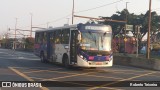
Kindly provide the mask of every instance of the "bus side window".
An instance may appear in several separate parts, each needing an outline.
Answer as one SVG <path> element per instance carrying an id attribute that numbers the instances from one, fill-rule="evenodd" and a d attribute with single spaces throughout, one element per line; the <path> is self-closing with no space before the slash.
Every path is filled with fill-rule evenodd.
<path id="1" fill-rule="evenodd" d="M 35 38 L 35 43 L 39 43 L 38 42 L 39 33 L 36 33 Z"/>
<path id="2" fill-rule="evenodd" d="M 37 38 L 36 42 L 39 43 L 41 42 L 41 33 L 37 33 L 37 37 L 35 38 Z"/>
<path id="3" fill-rule="evenodd" d="M 44 32 L 43 39 L 43 43 L 46 43 L 47 41 L 47 34 L 48 33 Z"/>
<path id="4" fill-rule="evenodd" d="M 55 37 L 54 32 L 51 32 L 50 37 L 50 39 L 51 43 L 55 43 Z"/>
<path id="5" fill-rule="evenodd" d="M 61 42 L 61 37 L 62 39 L 61 35 L 62 36 L 61 34 L 61 30 L 57 30 L 56 32 L 55 30 L 55 44 L 60 44 Z"/>
<path id="6" fill-rule="evenodd" d="M 40 35 L 39 39 L 39 43 L 44 43 L 45 39 L 44 41 L 44 32 L 41 32 Z"/>
<path id="7" fill-rule="evenodd" d="M 70 28 L 62 30 L 62 43 L 65 44 L 69 44 L 69 31 L 70 33 L 69 29 Z"/>

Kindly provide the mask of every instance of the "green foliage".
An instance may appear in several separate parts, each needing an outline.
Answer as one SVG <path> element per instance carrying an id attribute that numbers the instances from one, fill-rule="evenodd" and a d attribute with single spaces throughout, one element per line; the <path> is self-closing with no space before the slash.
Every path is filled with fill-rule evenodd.
<path id="1" fill-rule="evenodd" d="M 34 48 L 34 38 L 29 37 L 25 39 L 25 49 L 27 50 L 31 50 L 31 52 Z"/>
<path id="2" fill-rule="evenodd" d="M 120 12 L 116 12 L 116 14 L 114 14 L 110 17 L 101 17 L 104 19 L 120 20 L 126 20 L 127 18 L 127 24 L 133 25 L 134 26 L 134 30 L 132 31 L 133 35 L 137 36 L 136 35 L 136 30 L 135 26 L 137 25 L 141 26 L 140 31 L 139 39 L 141 40 L 148 31 L 148 19 L 149 11 L 148 11 L 144 14 L 136 15 L 133 13 L 129 13 L 128 10 L 125 9 Z M 112 26 L 113 32 L 113 37 L 114 37 L 118 34 L 119 34 L 123 35 L 124 33 L 124 29 L 125 23 L 113 22 L 103 21 L 105 22 L 101 22 L 101 23 L 106 24 L 108 24 Z M 159 20 L 160 16 L 158 16 L 156 12 L 152 12 L 151 15 L 152 15 L 151 20 L 151 34 L 153 34 L 158 31 L 160 21 Z"/>
<path id="3" fill-rule="evenodd" d="M 137 30 L 136 26 L 137 26 L 141 27 L 139 28 L 140 32 L 138 35 L 139 45 L 139 51 L 140 49 L 142 44 L 140 43 L 142 43 L 142 39 L 146 34 L 148 31 L 148 23 L 149 11 L 148 11 L 144 14 L 136 15 L 133 13 L 129 13 L 128 10 L 125 9 L 120 12 L 116 12 L 116 14 L 114 14 L 110 17 L 102 17 L 103 19 L 118 20 L 124 21 L 127 20 L 127 24 L 132 25 L 133 25 L 133 30 L 132 32 L 135 38 L 136 37 L 137 39 Z M 122 37 L 120 38 L 124 38 L 125 34 L 124 36 L 125 32 L 125 23 L 115 22 L 108 22 L 107 20 L 103 22 L 99 22 L 107 25 L 111 25 L 112 26 L 113 34 L 113 38 L 115 38 L 117 36 Z M 158 31 L 160 22 L 159 19 L 160 21 L 160 15 L 159 17 L 155 11 L 154 11 L 152 12 L 151 13 L 151 39 L 153 35 L 154 37 L 157 31 Z M 127 34 L 127 31 L 126 32 Z"/>

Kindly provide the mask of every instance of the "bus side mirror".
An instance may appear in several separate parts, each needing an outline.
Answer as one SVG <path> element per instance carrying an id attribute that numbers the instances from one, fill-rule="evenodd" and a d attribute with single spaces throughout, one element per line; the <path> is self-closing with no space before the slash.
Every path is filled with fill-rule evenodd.
<path id="1" fill-rule="evenodd" d="M 78 41 L 81 41 L 81 33 L 78 33 Z"/>

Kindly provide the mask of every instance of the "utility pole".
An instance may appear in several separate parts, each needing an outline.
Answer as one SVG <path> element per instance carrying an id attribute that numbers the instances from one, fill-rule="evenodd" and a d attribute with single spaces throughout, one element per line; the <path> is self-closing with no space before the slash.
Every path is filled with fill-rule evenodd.
<path id="1" fill-rule="evenodd" d="M 73 4 L 72 13 L 72 25 L 74 22 L 74 0 L 73 0 Z"/>
<path id="2" fill-rule="evenodd" d="M 149 58 L 150 60 L 150 30 L 151 26 L 150 28 L 151 20 L 151 4 L 152 0 L 149 0 L 149 14 L 148 25 L 148 29 L 147 42 L 147 54 L 146 52 L 147 56 L 146 54 L 148 60 Z"/>
<path id="3" fill-rule="evenodd" d="M 136 26 L 137 32 L 137 46 L 136 57 L 138 57 L 138 53 L 139 49 L 138 50 L 139 44 L 139 39 L 138 39 L 140 31 L 140 26 L 138 25 Z"/>
<path id="4" fill-rule="evenodd" d="M 127 21 L 127 13 L 128 9 L 127 8 L 127 4 L 130 2 L 126 2 L 126 18 L 125 29 L 125 33 L 124 46 L 124 52 L 126 52 L 126 40 L 127 42 L 126 35 L 126 31 L 127 27 L 126 29 L 128 19 Z"/>
<path id="5" fill-rule="evenodd" d="M 30 13 L 31 17 L 31 26 L 30 37 L 32 37 L 32 15 L 33 17 L 32 13 Z"/>
<path id="6" fill-rule="evenodd" d="M 13 49 L 16 49 L 16 36 L 17 24 L 17 19 L 16 17 L 15 29 L 15 37 L 13 45 Z"/>

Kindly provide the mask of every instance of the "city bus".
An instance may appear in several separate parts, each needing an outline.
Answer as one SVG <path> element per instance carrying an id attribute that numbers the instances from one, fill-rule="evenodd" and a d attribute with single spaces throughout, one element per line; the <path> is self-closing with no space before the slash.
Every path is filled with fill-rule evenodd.
<path id="1" fill-rule="evenodd" d="M 37 30 L 35 33 L 35 40 L 34 51 L 35 55 L 39 56 L 41 60 L 41 62 L 51 62 L 60 63 L 64 65 L 66 67 L 72 66 L 85 67 L 89 67 L 93 68 L 100 67 L 109 67 L 113 65 L 113 57 L 111 44 L 112 40 L 112 30 L 111 26 L 107 25 L 97 24 L 85 24 L 79 23 L 81 24 L 71 25 L 67 25 L 60 27 L 43 29 L 41 30 Z"/>

